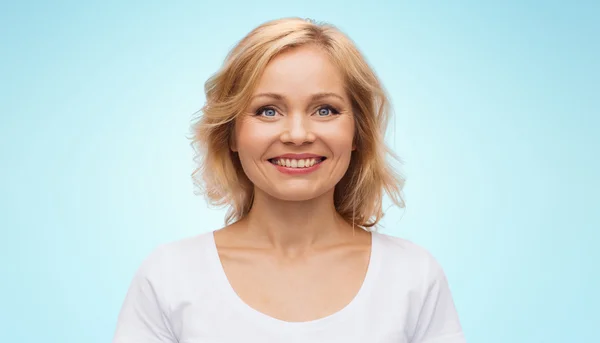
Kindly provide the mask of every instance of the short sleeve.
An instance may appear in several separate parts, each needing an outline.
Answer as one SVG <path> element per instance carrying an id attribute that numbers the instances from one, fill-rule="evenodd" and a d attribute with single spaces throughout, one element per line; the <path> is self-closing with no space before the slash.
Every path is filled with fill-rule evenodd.
<path id="1" fill-rule="evenodd" d="M 157 279 L 152 277 L 157 271 L 157 262 L 158 249 L 146 259 L 136 273 L 130 285 L 120 312 L 118 317 L 115 335 L 114 334 L 113 343 L 173 343 L 177 342 L 172 332 L 169 321 L 160 303 L 155 286 L 152 280 Z"/>
<path id="2" fill-rule="evenodd" d="M 427 292 L 421 307 L 416 327 L 411 343 L 466 343 L 465 339 L 446 276 L 442 268 L 433 257 L 430 257 L 428 278 L 427 285 Z"/>

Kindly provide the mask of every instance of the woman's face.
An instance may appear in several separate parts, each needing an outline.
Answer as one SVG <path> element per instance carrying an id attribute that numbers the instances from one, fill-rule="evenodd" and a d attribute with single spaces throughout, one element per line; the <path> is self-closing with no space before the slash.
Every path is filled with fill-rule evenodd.
<path id="1" fill-rule="evenodd" d="M 250 104 L 243 115 L 237 119 L 232 150 L 237 151 L 244 171 L 256 187 L 274 197 L 285 201 L 302 201 L 312 199 L 333 190 L 348 168 L 352 151 L 355 127 L 350 100 L 347 96 L 341 74 L 329 60 L 325 52 L 314 46 L 304 46 L 291 49 L 277 56 L 269 63 L 260 79 Z"/>

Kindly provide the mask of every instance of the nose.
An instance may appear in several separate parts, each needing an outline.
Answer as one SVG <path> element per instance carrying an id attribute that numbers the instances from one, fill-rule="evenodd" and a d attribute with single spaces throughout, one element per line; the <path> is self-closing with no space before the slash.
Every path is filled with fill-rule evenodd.
<path id="1" fill-rule="evenodd" d="M 280 138 L 283 143 L 285 143 L 297 145 L 301 145 L 314 142 L 316 136 L 311 132 L 310 125 L 310 119 L 306 115 L 302 114 L 298 114 L 296 115 L 289 115 L 287 118 L 285 128 L 282 133 Z"/>

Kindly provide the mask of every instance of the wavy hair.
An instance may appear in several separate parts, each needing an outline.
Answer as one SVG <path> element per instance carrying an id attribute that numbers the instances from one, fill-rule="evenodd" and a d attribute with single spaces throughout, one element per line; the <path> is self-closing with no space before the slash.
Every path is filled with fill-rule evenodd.
<path id="1" fill-rule="evenodd" d="M 354 139 L 356 150 L 352 152 L 349 168 L 335 188 L 334 195 L 334 205 L 339 214 L 348 222 L 366 229 L 375 226 L 383 216 L 382 204 L 383 192 L 387 193 L 393 203 L 400 207 L 405 207 L 402 191 L 405 180 L 386 160 L 387 155 L 400 162 L 395 154 L 386 146 L 384 138 L 390 114 L 389 102 L 384 89 L 379 80 L 351 39 L 333 25 L 300 18 L 285 18 L 267 22 L 254 29 L 229 52 L 222 67 L 205 82 L 206 102 L 192 123 L 192 146 L 195 152 L 194 161 L 197 165 L 192 174 L 192 178 L 199 191 L 195 194 L 204 194 L 211 205 L 230 207 L 225 220 L 226 224 L 240 220 L 248 214 L 252 206 L 255 188 L 242 169 L 238 156 L 229 149 L 236 117 L 249 105 L 252 94 L 267 64 L 276 56 L 285 50 L 309 44 L 320 46 L 341 72 L 351 101 L 355 122 L 355 132 Z"/>

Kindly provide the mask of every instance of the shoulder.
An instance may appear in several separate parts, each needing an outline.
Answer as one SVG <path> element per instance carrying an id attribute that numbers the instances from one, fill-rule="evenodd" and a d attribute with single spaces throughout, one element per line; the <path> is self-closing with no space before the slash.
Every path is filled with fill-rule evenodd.
<path id="1" fill-rule="evenodd" d="M 208 232 L 161 244 L 154 248 L 145 258 L 139 268 L 138 275 L 150 279 L 156 279 L 175 278 L 182 274 L 193 273 L 201 273 L 207 270 L 211 254 L 211 236 L 212 232 Z"/>
<path id="2" fill-rule="evenodd" d="M 383 258 L 384 272 L 380 273 L 385 282 L 381 282 L 383 289 L 388 291 L 386 299 L 391 298 L 399 301 L 390 303 L 401 304 L 397 306 L 404 315 L 408 335 L 411 341 L 418 342 L 447 342 L 464 343 L 465 339 L 449 285 L 443 269 L 434 256 L 425 248 L 406 239 L 380 234 L 379 239 Z"/>
<path id="3" fill-rule="evenodd" d="M 407 239 L 394 236 L 387 234 L 376 232 L 374 232 L 375 237 L 379 242 L 384 258 L 394 260 L 397 262 L 417 264 L 417 265 L 426 264 L 437 264 L 437 262 L 433 255 L 426 248 Z"/>
<path id="4" fill-rule="evenodd" d="M 431 252 L 422 246 L 407 239 L 394 236 L 382 233 L 376 232 L 374 237 L 379 241 L 380 256 L 384 270 L 390 278 L 400 278 L 405 282 L 409 279 L 414 286 L 419 286 L 427 288 L 430 285 L 441 279 L 445 279 L 445 275 L 442 267 L 438 261 Z"/>

